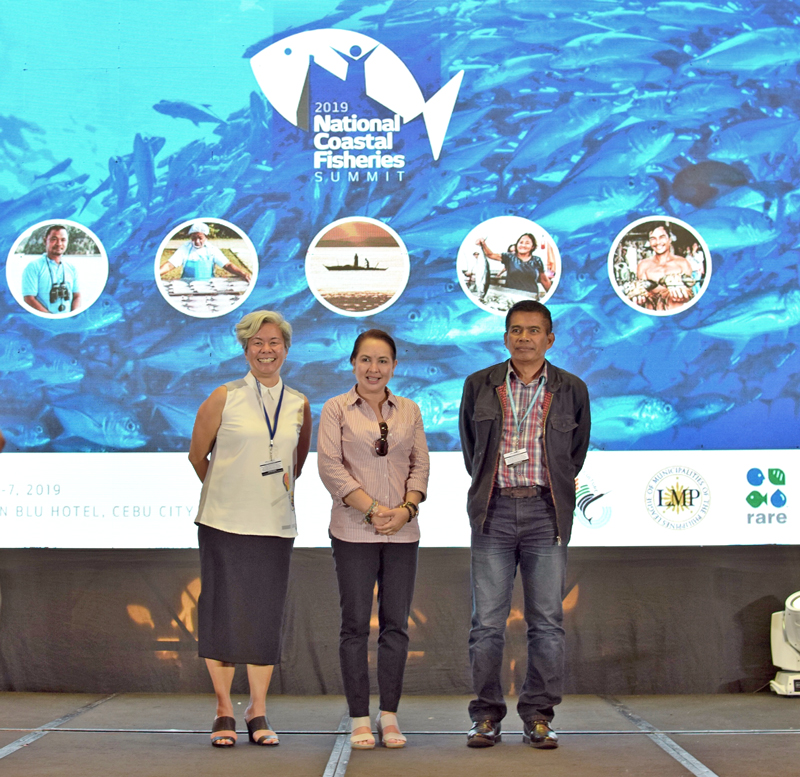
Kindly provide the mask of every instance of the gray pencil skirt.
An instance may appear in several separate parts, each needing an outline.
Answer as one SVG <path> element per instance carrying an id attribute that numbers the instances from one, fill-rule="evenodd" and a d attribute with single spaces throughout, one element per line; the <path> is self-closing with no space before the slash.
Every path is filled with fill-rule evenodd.
<path id="1" fill-rule="evenodd" d="M 280 662 L 283 617 L 294 538 L 233 534 L 202 525 L 198 526 L 201 573 L 201 591 L 198 603 L 198 640 L 199 656 L 229 663 L 246 663 L 260 665 L 274 665 Z"/>

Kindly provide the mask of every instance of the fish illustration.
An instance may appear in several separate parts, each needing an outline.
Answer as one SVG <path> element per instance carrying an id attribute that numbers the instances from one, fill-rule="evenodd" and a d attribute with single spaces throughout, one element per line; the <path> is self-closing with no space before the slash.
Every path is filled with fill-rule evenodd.
<path id="1" fill-rule="evenodd" d="M 309 131 L 309 82 L 311 61 L 343 81 L 347 78 L 349 62 L 364 59 L 365 94 L 392 112 L 400 115 L 405 124 L 423 114 L 434 159 L 439 157 L 464 73 L 460 71 L 432 97 L 426 101 L 414 77 L 400 58 L 386 46 L 362 33 L 338 29 L 319 29 L 300 32 L 271 44 L 251 58 L 251 65 L 257 82 L 270 103 L 288 122 Z"/>
<path id="2" fill-rule="evenodd" d="M 576 508 L 575 513 L 580 512 L 588 523 L 592 525 L 594 518 L 587 514 L 587 509 L 594 503 L 606 496 L 606 493 L 594 494 L 588 486 L 582 485 L 576 494 Z M 606 518 L 609 513 L 609 507 L 601 507 L 599 518 Z"/>
<path id="3" fill-rule="evenodd" d="M 41 385 L 57 387 L 81 381 L 85 374 L 85 369 L 79 360 L 65 351 L 47 347 L 38 349 L 35 355 L 35 361 L 25 374 L 25 378 Z"/>
<path id="4" fill-rule="evenodd" d="M 669 147 L 676 133 L 664 121 L 643 121 L 625 127 L 610 134 L 592 151 L 582 158 L 568 176 L 571 181 L 581 176 L 592 177 L 611 176 L 618 175 L 620 157 L 626 160 L 626 171 L 631 174 L 652 163 L 663 150 Z"/>
<path id="5" fill-rule="evenodd" d="M 40 317 L 32 317 L 29 322 L 33 326 L 54 335 L 66 333 L 77 333 L 87 335 L 123 319 L 123 309 L 121 303 L 107 294 L 103 294 L 93 305 L 79 315 L 64 319 L 55 319 Z"/>
<path id="6" fill-rule="evenodd" d="M 768 498 L 766 493 L 762 494 L 755 490 L 747 495 L 746 500 L 752 508 L 756 508 L 760 505 L 768 503 Z"/>
<path id="7" fill-rule="evenodd" d="M 550 231 L 566 233 L 575 233 L 600 223 L 608 224 L 612 219 L 623 217 L 643 206 L 647 199 L 656 193 L 656 184 L 646 176 L 582 178 L 574 184 L 566 185 L 555 192 L 536 207 L 530 217 Z"/>
<path id="8" fill-rule="evenodd" d="M 743 296 L 736 302 L 722 308 L 694 327 L 695 331 L 711 337 L 729 340 L 746 342 L 760 335 L 776 332 L 782 333 L 800 323 L 800 289 L 793 289 L 787 292 L 771 291 L 766 293 Z"/>
<path id="9" fill-rule="evenodd" d="M 728 396 L 717 393 L 708 393 L 685 398 L 678 403 L 678 412 L 682 423 L 693 424 L 700 424 L 709 418 L 723 414 L 735 406 L 735 402 Z"/>
<path id="10" fill-rule="evenodd" d="M 62 438 L 79 438 L 96 444 L 105 449 L 121 449 L 125 450 L 139 448 L 145 445 L 147 441 L 139 422 L 126 407 L 117 404 L 105 397 L 85 397 L 74 403 L 70 402 L 68 406 L 54 406 L 53 413 L 64 428 Z"/>
<path id="11" fill-rule="evenodd" d="M 777 238 L 779 233 L 774 221 L 767 216 L 751 209 L 732 207 L 718 207 L 711 209 L 700 209 L 685 216 L 696 230 L 701 234 L 712 251 L 737 250 L 771 243 Z"/>
<path id="12" fill-rule="evenodd" d="M 747 183 L 747 178 L 739 169 L 725 163 L 712 161 L 704 161 L 694 165 L 689 165 L 677 173 L 672 184 L 673 194 L 680 200 L 698 207 L 719 194 L 722 188 L 739 187 Z"/>
<path id="13" fill-rule="evenodd" d="M 592 439 L 596 442 L 624 442 L 635 443 L 640 437 L 658 433 L 667 430 L 679 422 L 679 415 L 671 405 L 659 398 L 646 395 L 627 395 L 623 396 L 598 397 L 592 401 Z"/>
<path id="14" fill-rule="evenodd" d="M 711 135 L 706 147 L 708 157 L 713 160 L 734 163 L 740 162 L 744 159 L 766 157 L 785 152 L 788 147 L 796 152 L 800 131 L 796 118 L 769 118 L 751 119 L 728 126 Z"/>
<path id="15" fill-rule="evenodd" d="M 134 140 L 133 170 L 138 186 L 138 197 L 145 209 L 149 208 L 153 195 L 156 182 L 152 149 L 140 133 L 136 133 Z"/>
<path id="16" fill-rule="evenodd" d="M 71 165 L 73 160 L 71 158 L 67 158 L 44 173 L 35 176 L 34 180 L 51 178 L 65 171 Z"/>
<path id="17" fill-rule="evenodd" d="M 7 373 L 26 370 L 34 364 L 34 351 L 32 343 L 26 338 L 16 333 L 11 332 L 4 335 L 0 342 L 0 373 Z"/>
<path id="18" fill-rule="evenodd" d="M 197 126 L 204 122 L 222 124 L 225 122 L 212 112 L 209 104 L 197 104 L 189 102 L 162 100 L 152 107 L 155 111 L 174 118 L 182 118 L 187 119 Z"/>
<path id="19" fill-rule="evenodd" d="M 618 63 L 618 58 L 614 53 L 615 49 L 625 51 L 626 64 L 651 59 L 655 54 L 674 48 L 664 41 L 624 32 L 610 31 L 590 34 L 574 38 L 564 45 L 559 52 L 550 61 L 550 66 L 558 70 L 583 69 Z"/>
<path id="20" fill-rule="evenodd" d="M 793 27 L 774 27 L 748 31 L 728 39 L 693 59 L 687 66 L 701 70 L 715 72 L 732 72 L 744 75 L 764 74 L 783 69 L 794 68 L 800 60 L 800 29 Z"/>

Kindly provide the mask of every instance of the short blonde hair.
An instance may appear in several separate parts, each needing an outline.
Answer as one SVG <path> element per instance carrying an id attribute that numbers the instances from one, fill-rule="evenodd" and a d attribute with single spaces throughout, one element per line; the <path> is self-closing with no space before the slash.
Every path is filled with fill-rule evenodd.
<path id="1" fill-rule="evenodd" d="M 291 346 L 292 334 L 292 327 L 283 317 L 280 313 L 274 311 L 260 310 L 246 314 L 235 326 L 237 339 L 245 351 L 249 341 L 265 323 L 275 324 L 280 330 L 284 340 L 284 344 L 287 349 Z"/>

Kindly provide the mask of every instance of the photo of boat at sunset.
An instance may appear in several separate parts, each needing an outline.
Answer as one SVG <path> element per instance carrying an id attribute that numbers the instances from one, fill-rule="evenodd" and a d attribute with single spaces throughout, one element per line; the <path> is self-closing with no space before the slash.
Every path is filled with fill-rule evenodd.
<path id="1" fill-rule="evenodd" d="M 346 316 L 361 316 L 374 314 L 390 306 L 404 290 L 409 276 L 408 252 L 397 234 L 379 221 L 362 217 L 340 220 L 331 224 L 316 236 L 309 249 L 306 258 L 306 277 L 312 293 L 328 309 Z"/>

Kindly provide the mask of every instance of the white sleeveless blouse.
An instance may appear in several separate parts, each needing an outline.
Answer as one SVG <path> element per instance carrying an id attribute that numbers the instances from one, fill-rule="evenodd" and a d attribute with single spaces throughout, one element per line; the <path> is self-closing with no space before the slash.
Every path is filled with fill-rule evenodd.
<path id="1" fill-rule="evenodd" d="M 286 385 L 276 431 L 272 458 L 282 462 L 284 472 L 262 476 L 259 464 L 270 459 L 270 437 L 255 377 L 249 372 L 245 378 L 225 384 L 227 392 L 221 423 L 211 455 L 209 468 L 202 489 L 196 523 L 231 533 L 292 538 L 298 535 L 294 505 L 294 490 L 298 440 L 303 421 L 305 396 Z M 266 388 L 262 386 L 262 393 L 266 399 Z M 271 423 L 275 415 L 273 409 L 270 414 Z"/>

